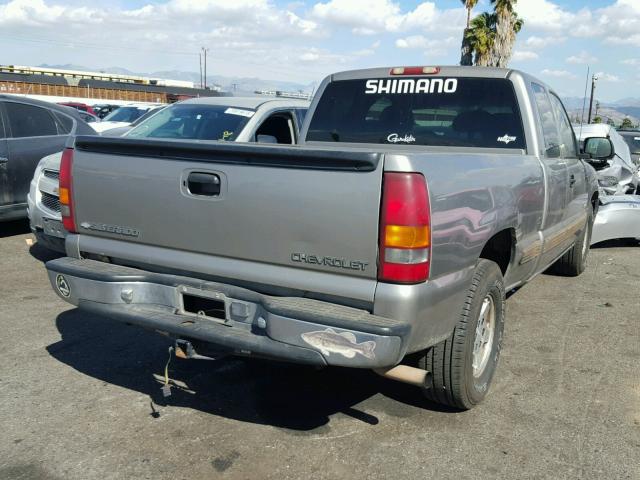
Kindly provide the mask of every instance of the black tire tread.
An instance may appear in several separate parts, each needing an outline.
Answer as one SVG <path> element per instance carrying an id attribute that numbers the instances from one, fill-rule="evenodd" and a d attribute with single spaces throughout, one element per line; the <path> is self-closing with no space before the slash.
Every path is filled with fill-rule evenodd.
<path id="1" fill-rule="evenodd" d="M 593 221 L 593 213 L 591 210 L 588 215 L 583 229 L 574 246 L 561 257 L 551 266 L 550 271 L 555 274 L 565 276 L 579 276 L 585 269 L 585 259 L 582 255 L 582 247 L 585 235 L 590 235 L 592 231 Z M 588 254 L 588 248 L 586 253 L 585 258 Z"/>
<path id="2" fill-rule="evenodd" d="M 466 410 L 471 408 L 475 405 L 469 402 L 469 396 L 466 391 L 466 387 L 464 379 L 464 361 L 467 330 L 470 318 L 469 314 L 476 291 L 487 276 L 491 274 L 491 270 L 501 273 L 497 264 L 489 260 L 480 259 L 477 266 L 465 300 L 460 318 L 450 337 L 442 342 L 430 348 L 419 360 L 419 367 L 431 372 L 432 378 L 432 387 L 423 391 L 425 396 L 432 401 L 452 407 Z"/>

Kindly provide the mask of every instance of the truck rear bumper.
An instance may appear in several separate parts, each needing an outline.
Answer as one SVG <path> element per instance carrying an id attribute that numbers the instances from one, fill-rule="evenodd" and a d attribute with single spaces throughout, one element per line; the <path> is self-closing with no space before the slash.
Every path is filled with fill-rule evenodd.
<path id="1" fill-rule="evenodd" d="M 315 365 L 332 365 L 362 368 L 377 368 L 393 366 L 400 362 L 406 352 L 411 329 L 410 323 L 373 315 L 366 311 L 311 299 L 294 297 L 274 297 L 230 285 L 174 275 L 162 274 L 90 260 L 66 257 L 47 262 L 46 266 L 52 286 L 60 297 L 84 310 L 125 322 L 166 333 L 175 338 L 204 342 L 221 351 L 239 355 L 253 355 Z"/>

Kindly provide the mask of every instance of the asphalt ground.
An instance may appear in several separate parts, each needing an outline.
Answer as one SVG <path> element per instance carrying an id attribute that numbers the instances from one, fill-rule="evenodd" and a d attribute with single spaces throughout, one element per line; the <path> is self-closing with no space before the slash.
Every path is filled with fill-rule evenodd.
<path id="1" fill-rule="evenodd" d="M 27 223 L 0 224 L 0 270 L 3 290 L 0 307 L 0 480 L 116 479 L 424 479 L 640 479 L 640 245 L 636 242 L 616 242 L 591 250 L 588 270 L 578 279 L 541 275 L 508 299 L 504 347 L 496 380 L 486 401 L 474 410 L 461 413 L 446 410 L 425 400 L 417 389 L 380 378 L 371 372 L 340 369 L 319 370 L 254 360 L 226 359 L 215 362 L 172 360 L 169 376 L 181 384 L 166 400 L 154 375 L 162 375 L 170 341 L 162 336 L 82 313 L 57 298 L 49 285 L 42 262 L 55 257 L 36 244 L 30 247 Z"/>

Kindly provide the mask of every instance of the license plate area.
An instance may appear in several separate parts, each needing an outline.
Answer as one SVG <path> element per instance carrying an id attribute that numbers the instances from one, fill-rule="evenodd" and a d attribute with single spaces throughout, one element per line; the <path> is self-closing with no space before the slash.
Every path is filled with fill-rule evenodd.
<path id="1" fill-rule="evenodd" d="M 188 287 L 179 287 L 180 301 L 180 309 L 182 314 L 197 316 L 219 321 L 226 322 L 228 317 L 227 313 L 226 298 L 223 294 L 215 292 L 208 292 Z"/>
<path id="2" fill-rule="evenodd" d="M 59 238 L 65 238 L 65 232 L 62 221 L 60 221 L 43 217 L 43 230 L 46 235 L 53 236 Z"/>

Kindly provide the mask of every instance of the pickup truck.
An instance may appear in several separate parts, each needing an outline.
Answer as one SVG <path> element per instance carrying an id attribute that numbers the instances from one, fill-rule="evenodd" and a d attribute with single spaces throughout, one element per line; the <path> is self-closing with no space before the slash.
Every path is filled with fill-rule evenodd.
<path id="1" fill-rule="evenodd" d="M 598 188 L 594 170 L 581 159 L 568 117 L 555 91 L 529 75 L 515 70 L 465 67 L 395 67 L 335 73 L 324 80 L 312 102 L 297 146 L 209 143 L 128 138 L 79 137 L 64 151 L 60 175 L 60 196 L 68 256 L 46 263 L 50 282 L 59 296 L 82 310 L 168 334 L 175 339 L 176 355 L 183 358 L 215 358 L 226 354 L 282 360 L 317 366 L 337 366 L 371 369 L 388 378 L 418 385 L 428 398 L 457 409 L 470 409 L 484 399 L 495 373 L 502 344 L 506 293 L 518 288 L 551 266 L 562 275 L 578 275 L 585 269 L 594 214 L 598 204 Z"/>

